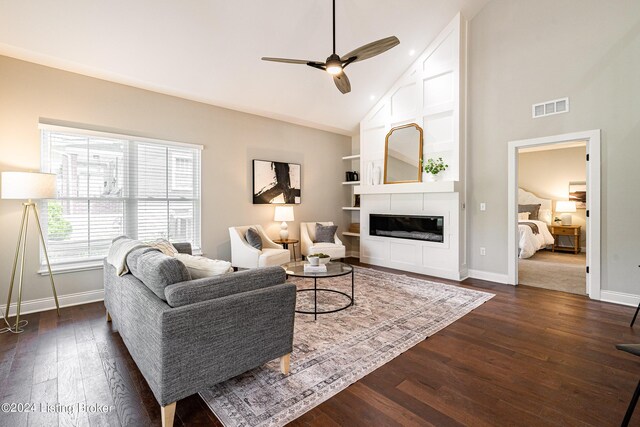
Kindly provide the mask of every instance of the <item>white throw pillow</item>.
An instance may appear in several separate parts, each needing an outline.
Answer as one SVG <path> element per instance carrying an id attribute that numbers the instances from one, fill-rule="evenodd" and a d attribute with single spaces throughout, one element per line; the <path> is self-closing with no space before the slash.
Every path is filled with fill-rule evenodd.
<path id="1" fill-rule="evenodd" d="M 186 266 L 191 275 L 192 279 L 196 279 L 216 276 L 230 272 L 234 272 L 230 262 L 226 261 L 209 259 L 201 256 L 193 256 L 188 254 L 176 253 L 174 256 Z"/>
<path id="2" fill-rule="evenodd" d="M 525 220 L 523 221 L 529 220 L 530 214 L 530 212 L 521 212 L 523 213 L 518 213 L 518 220 Z"/>
<path id="3" fill-rule="evenodd" d="M 174 256 L 178 253 L 177 249 L 167 240 L 162 238 L 146 243 L 151 247 L 159 250 L 166 255 L 170 256 Z"/>

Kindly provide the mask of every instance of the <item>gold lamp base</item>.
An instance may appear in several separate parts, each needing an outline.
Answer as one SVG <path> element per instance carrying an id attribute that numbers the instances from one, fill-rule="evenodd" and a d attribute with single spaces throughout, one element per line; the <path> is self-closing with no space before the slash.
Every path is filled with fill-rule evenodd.
<path id="1" fill-rule="evenodd" d="M 48 268 L 49 276 L 57 311 L 58 316 L 60 315 L 58 299 L 47 251 L 36 204 L 30 200 L 23 204 L 23 210 L 19 236 L 14 259 L 7 301 L 5 313 L 5 320 L 8 326 L 7 330 L 13 333 L 20 333 L 24 331 L 24 327 L 28 322 L 24 320 L 20 321 L 20 314 L 24 273 L 25 255 L 26 251 L 27 233 L 29 222 L 29 212 L 32 211 L 34 215 Z M 20 256 L 20 265 L 18 295 L 15 321 L 12 327 L 8 322 L 10 306 L 18 260 Z"/>

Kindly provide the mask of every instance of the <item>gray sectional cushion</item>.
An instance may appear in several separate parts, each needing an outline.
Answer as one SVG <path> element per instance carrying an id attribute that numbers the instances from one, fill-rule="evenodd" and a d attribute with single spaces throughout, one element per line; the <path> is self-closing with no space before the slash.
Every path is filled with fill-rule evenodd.
<path id="1" fill-rule="evenodd" d="M 246 233 L 245 238 L 249 244 L 251 246 L 259 250 L 262 250 L 263 245 L 262 240 L 258 232 L 252 228 L 249 228 Z"/>
<path id="2" fill-rule="evenodd" d="M 127 263 L 130 270 L 131 274 L 137 278 L 161 299 L 166 302 L 165 291 L 166 287 L 175 283 L 187 281 L 191 280 L 191 276 L 185 265 L 180 261 L 175 258 L 166 255 L 154 248 L 146 247 L 131 251 L 127 257 Z"/>
<path id="3" fill-rule="evenodd" d="M 199 302 L 223 297 L 234 294 L 256 290 L 279 284 L 285 283 L 286 277 L 285 271 L 282 267 L 276 266 L 274 267 L 267 267 L 248 270 L 211 277 L 193 280 L 185 283 L 177 283 L 166 287 L 165 292 L 167 303 L 173 307 L 179 307 Z"/>
<path id="4" fill-rule="evenodd" d="M 338 226 L 335 225 L 325 226 L 319 223 L 316 223 L 315 243 L 335 243 L 335 236 Z"/>

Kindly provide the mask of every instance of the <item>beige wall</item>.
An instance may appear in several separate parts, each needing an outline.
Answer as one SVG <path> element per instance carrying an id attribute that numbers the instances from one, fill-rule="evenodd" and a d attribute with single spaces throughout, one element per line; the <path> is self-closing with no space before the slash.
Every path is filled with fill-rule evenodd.
<path id="1" fill-rule="evenodd" d="M 296 222 L 289 225 L 291 237 L 299 236 L 299 221 L 335 221 L 343 231 L 348 220 L 341 209 L 348 192 L 341 184 L 345 168 L 341 157 L 351 153 L 351 138 L 339 135 L 125 86 L 0 56 L 0 170 L 39 170 L 40 161 L 39 118 L 90 125 L 102 130 L 205 145 L 202 155 L 202 244 L 205 255 L 213 258 L 230 259 L 228 226 L 261 223 L 274 238 L 280 228 L 273 220 L 274 206 L 251 204 L 251 159 L 263 159 L 302 163 L 302 204 L 294 206 Z M 0 200 L 0 233 L 4 238 L 4 244 L 0 245 L 0 305 L 4 305 L 20 219 L 20 202 Z M 35 229 L 31 229 L 28 244 L 27 274 L 24 301 L 51 296 L 47 278 L 35 275 L 38 265 L 38 246 Z M 102 272 L 98 270 L 56 275 L 58 293 L 64 295 L 102 288 Z"/>
<path id="2" fill-rule="evenodd" d="M 640 200 L 638 196 L 640 144 L 640 5 L 637 0 L 536 0 L 493 0 L 470 22 L 469 45 L 469 99 L 468 156 L 469 254 L 470 268 L 501 274 L 507 274 L 507 141 L 595 129 L 602 129 L 602 243 L 602 289 L 639 295 L 640 228 L 633 221 L 640 216 Z M 570 97 L 571 109 L 569 113 L 537 119 L 531 119 L 531 104 L 566 96 Z M 480 202 L 487 202 L 487 211 L 479 211 Z M 480 246 L 486 247 L 486 256 L 479 256 Z"/>
<path id="3" fill-rule="evenodd" d="M 559 200 L 568 200 L 568 194 L 569 182 L 580 181 L 586 181 L 586 146 L 520 153 L 518 160 L 518 186 L 542 198 L 551 199 L 555 214 L 555 202 Z M 581 233 L 581 246 L 586 248 L 586 209 L 577 209 L 576 213 L 572 213 L 572 224 L 582 226 Z M 561 245 L 572 246 L 573 242 L 570 237 L 561 236 Z M 555 215 L 559 217 L 561 213 Z"/>

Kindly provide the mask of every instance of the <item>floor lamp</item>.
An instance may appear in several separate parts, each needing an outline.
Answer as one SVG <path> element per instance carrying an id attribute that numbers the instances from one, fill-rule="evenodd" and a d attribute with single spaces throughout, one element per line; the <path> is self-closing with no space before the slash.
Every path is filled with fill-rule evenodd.
<path id="1" fill-rule="evenodd" d="M 24 331 L 23 327 L 28 323 L 20 320 L 20 314 L 24 274 L 25 256 L 27 244 L 27 233 L 29 224 L 30 212 L 34 215 L 48 268 L 49 276 L 58 315 L 59 315 L 59 304 L 45 242 L 36 203 L 32 200 L 56 198 L 56 178 L 54 174 L 27 172 L 1 172 L 0 198 L 5 199 L 11 199 L 28 200 L 23 205 L 21 226 L 15 253 L 5 313 L 5 321 L 8 327 L 8 331 L 15 333 L 20 333 Z M 20 262 L 18 294 L 15 324 L 12 326 L 8 323 L 9 311 L 19 257 Z"/>

